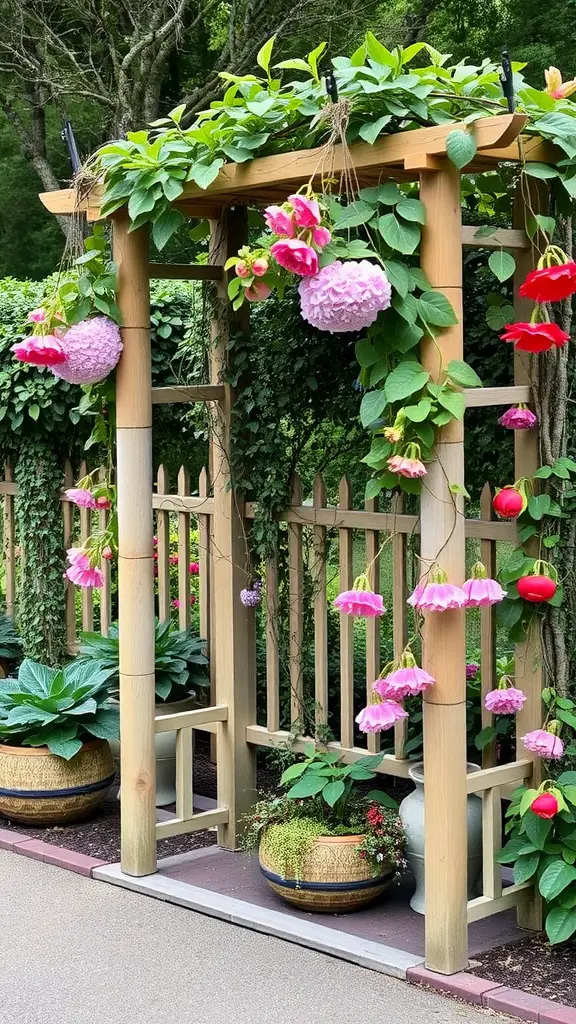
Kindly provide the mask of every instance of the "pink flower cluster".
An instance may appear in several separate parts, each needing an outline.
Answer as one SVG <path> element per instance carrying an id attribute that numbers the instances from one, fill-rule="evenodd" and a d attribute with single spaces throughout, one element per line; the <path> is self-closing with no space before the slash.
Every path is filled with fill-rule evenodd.
<path id="1" fill-rule="evenodd" d="M 506 428 L 516 430 L 531 429 L 537 425 L 538 421 L 537 417 L 524 403 L 509 409 L 498 419 L 498 423 Z"/>
<path id="2" fill-rule="evenodd" d="M 400 704 L 393 700 L 374 701 L 360 711 L 355 720 L 361 731 L 366 733 L 370 732 L 374 733 L 383 731 L 393 727 L 396 722 L 408 717 L 408 714 Z"/>
<path id="3" fill-rule="evenodd" d="M 400 667 L 374 682 L 372 688 L 382 699 L 402 700 L 409 696 L 416 696 L 435 683 L 435 679 L 427 672 L 417 665 L 411 651 L 407 647 L 400 659 Z"/>
<path id="4" fill-rule="evenodd" d="M 267 225 L 280 238 L 270 247 L 270 252 L 278 265 L 299 276 L 313 276 L 319 272 L 318 254 L 331 240 L 331 232 L 321 224 L 322 215 L 318 201 L 315 197 L 293 194 L 283 206 L 271 206 L 266 209 L 264 215 Z"/>
<path id="5" fill-rule="evenodd" d="M 68 579 L 73 583 L 84 588 L 101 588 L 104 583 L 103 573 L 99 567 L 90 565 L 90 559 L 87 553 L 81 549 L 76 548 L 72 548 L 67 551 L 69 565 L 65 574 Z"/>
<path id="6" fill-rule="evenodd" d="M 261 593 L 262 584 L 261 580 L 257 579 L 251 584 L 250 587 L 242 589 L 240 592 L 240 602 L 246 607 L 251 608 L 256 607 L 261 603 L 262 597 L 262 591 Z"/>
<path id="7" fill-rule="evenodd" d="M 504 685 L 487 693 L 485 697 L 485 708 L 493 714 L 516 714 L 523 706 L 527 698 L 525 693 L 521 690 L 504 682 Z"/>
<path id="8" fill-rule="evenodd" d="M 302 316 L 314 327 L 332 333 L 342 333 L 360 330 L 371 325 L 380 311 L 389 307 L 391 299 L 391 286 L 385 273 L 380 267 L 366 260 L 343 262 L 336 260 L 323 268 L 314 276 L 303 279 L 299 286 Z"/>
<path id="9" fill-rule="evenodd" d="M 355 579 L 352 590 L 341 592 L 334 601 L 334 607 L 345 614 L 362 617 L 373 617 L 383 615 L 385 611 L 382 596 L 372 591 L 365 575 Z"/>
<path id="10" fill-rule="evenodd" d="M 530 732 L 521 738 L 526 750 L 535 753 L 543 759 L 560 759 L 564 751 L 564 745 L 561 739 L 553 732 L 543 729 L 538 729 Z M 554 723 L 550 723 L 550 729 Z"/>
<path id="11" fill-rule="evenodd" d="M 65 491 L 66 498 L 77 506 L 101 511 L 110 509 L 112 504 L 108 498 L 101 496 L 96 498 L 89 489 L 81 487 L 70 488 Z"/>
<path id="12" fill-rule="evenodd" d="M 106 316 L 96 316 L 66 329 L 55 327 L 55 333 L 34 334 L 12 346 L 12 351 L 17 360 L 38 366 L 48 366 L 56 376 L 73 384 L 90 384 L 103 380 L 115 367 L 118 362 L 122 348 L 119 327 Z M 28 321 L 37 324 L 46 323 L 45 310 L 37 309 L 28 314 Z"/>
<path id="13" fill-rule="evenodd" d="M 506 593 L 496 580 L 488 579 L 484 565 L 479 562 L 473 566 L 471 578 L 465 581 L 462 587 L 449 583 L 445 571 L 434 566 L 430 572 L 428 581 L 419 583 L 407 601 L 410 605 L 424 612 L 441 612 L 454 609 L 487 606 L 500 602 L 506 597 Z"/>

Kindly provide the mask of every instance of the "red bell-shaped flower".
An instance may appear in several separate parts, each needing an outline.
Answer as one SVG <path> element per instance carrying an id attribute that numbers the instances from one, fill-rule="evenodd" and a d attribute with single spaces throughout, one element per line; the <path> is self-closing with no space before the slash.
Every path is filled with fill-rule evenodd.
<path id="1" fill-rule="evenodd" d="M 555 795 L 550 792 L 543 792 L 533 800 L 530 806 L 533 813 L 542 818 L 549 819 L 553 817 L 558 813 L 559 807 L 558 801 Z"/>
<path id="2" fill-rule="evenodd" d="M 519 516 L 526 506 L 526 500 L 520 491 L 514 486 L 510 485 L 505 487 L 498 491 L 493 500 L 493 509 L 500 518 L 510 519 L 514 519 Z"/>

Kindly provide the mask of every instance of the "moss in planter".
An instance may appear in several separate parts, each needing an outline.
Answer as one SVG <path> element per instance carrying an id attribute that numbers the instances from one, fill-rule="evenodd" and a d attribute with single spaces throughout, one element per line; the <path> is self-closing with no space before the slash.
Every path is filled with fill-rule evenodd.
<path id="1" fill-rule="evenodd" d="M 284 823 L 272 824 L 267 827 L 261 842 L 261 848 L 264 855 L 275 867 L 279 875 L 284 878 L 293 878 L 297 881 L 301 881 L 301 871 L 304 858 L 312 847 L 315 839 L 320 836 L 330 835 L 331 831 L 324 822 L 320 822 L 313 819 L 296 817 Z"/>

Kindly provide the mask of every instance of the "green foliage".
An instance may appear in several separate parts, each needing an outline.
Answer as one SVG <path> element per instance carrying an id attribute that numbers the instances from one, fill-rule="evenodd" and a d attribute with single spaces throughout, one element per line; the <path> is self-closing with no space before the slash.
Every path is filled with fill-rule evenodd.
<path id="1" fill-rule="evenodd" d="M 208 687 L 209 681 L 206 671 L 207 659 L 203 651 L 205 641 L 192 635 L 190 630 L 177 631 L 169 621 L 161 623 L 155 623 L 155 691 L 158 702 L 182 700 L 194 691 L 194 687 Z M 80 636 L 79 654 L 76 661 L 79 665 L 95 665 L 102 671 L 106 671 L 111 692 L 117 693 L 119 682 L 119 633 L 117 625 L 112 625 L 106 638 L 98 633 L 83 632 Z"/>
<path id="2" fill-rule="evenodd" d="M 369 781 L 376 777 L 376 770 L 382 759 L 382 755 L 368 755 L 349 765 L 340 765 L 338 753 L 318 751 L 313 743 L 307 744 L 306 759 L 287 768 L 281 777 L 281 786 L 293 782 L 287 793 L 288 799 L 301 800 L 319 798 L 331 808 L 339 822 L 344 823 L 349 812 L 349 801 L 355 783 Z M 371 798 L 386 806 L 397 808 L 396 802 L 386 794 L 378 792 L 369 794 Z"/>
<path id="3" fill-rule="evenodd" d="M 14 661 L 21 657 L 22 651 L 22 640 L 16 631 L 12 620 L 8 615 L 0 614 L 0 658 L 10 661 Z"/>
<path id="4" fill-rule="evenodd" d="M 326 827 L 323 822 L 301 817 L 295 817 L 285 822 L 269 825 L 265 831 L 262 840 L 262 852 L 274 866 L 278 874 L 284 878 L 293 878 L 300 881 L 303 861 L 306 855 L 311 849 L 316 838 L 326 834 Z"/>
<path id="5" fill-rule="evenodd" d="M 61 461 L 51 444 L 41 439 L 20 439 L 18 460 L 15 475 L 18 491 L 15 504 L 18 535 L 21 552 L 18 586 L 18 612 L 17 619 L 25 654 L 55 667 L 61 666 L 66 654 L 64 587 L 63 578 L 66 567 L 63 548 L 60 491 L 62 484 L 62 472 Z"/>
<path id="6" fill-rule="evenodd" d="M 0 686 L 0 737 L 3 742 L 19 746 L 47 746 L 51 753 L 68 760 L 78 753 L 84 742 L 92 738 L 117 739 L 119 734 L 119 721 L 118 708 L 110 703 L 107 683 L 112 670 L 103 668 L 96 664 L 81 664 L 76 660 L 62 669 L 54 669 L 26 658 L 20 666 L 17 680 L 5 680 Z"/>
<path id="7" fill-rule="evenodd" d="M 116 268 L 108 256 L 109 245 L 103 224 L 95 224 L 90 235 L 84 239 L 84 253 L 73 261 L 72 267 L 63 276 L 63 280 L 59 279 L 54 297 L 58 314 L 63 314 L 66 324 L 76 324 L 90 316 L 105 315 L 120 323 L 120 313 L 116 304 Z M 47 309 L 50 315 L 54 310 Z"/>

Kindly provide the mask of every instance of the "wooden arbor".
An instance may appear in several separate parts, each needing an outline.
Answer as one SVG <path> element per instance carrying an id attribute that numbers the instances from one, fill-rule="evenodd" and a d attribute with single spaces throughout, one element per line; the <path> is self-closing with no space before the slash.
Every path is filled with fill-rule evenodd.
<path id="1" fill-rule="evenodd" d="M 121 740 L 122 744 L 122 867 L 128 874 L 143 875 L 156 870 L 156 838 L 218 825 L 220 844 L 235 849 L 238 817 L 253 802 L 255 746 L 281 744 L 289 735 L 279 730 L 277 657 L 269 630 L 267 727 L 256 725 L 253 624 L 239 600 L 244 559 L 242 521 L 251 511 L 227 486 L 230 418 L 234 394 L 220 376 L 225 362 L 225 323 L 213 324 L 212 382 L 204 386 L 153 391 L 150 378 L 149 277 L 215 280 L 225 300 L 224 261 L 245 241 L 244 205 L 280 202 L 310 178 L 320 164 L 318 149 L 262 158 L 243 165 L 227 164 L 207 192 L 190 183 L 176 204 L 186 215 L 211 219 L 212 227 L 211 265 L 198 267 L 149 264 L 146 229 L 129 232 L 125 213 L 113 216 L 114 253 L 119 271 L 118 301 L 122 312 L 124 349 L 117 376 Z M 423 664 L 438 681 L 424 698 L 426 825 L 426 963 L 430 969 L 450 974 L 467 966 L 467 923 L 516 905 L 524 926 L 539 927 L 539 906 L 530 885 L 513 885 L 503 892 L 494 854 L 501 842 L 501 792 L 534 774 L 531 758 L 466 775 L 465 662 L 464 612 L 453 611 L 426 619 Z M 152 562 L 152 403 L 197 400 L 213 403 L 218 435 L 213 450 L 214 496 L 174 499 L 162 508 L 196 510 L 213 517 L 212 579 L 217 596 L 210 644 L 216 656 L 216 702 L 212 708 L 154 719 L 154 582 Z M 420 197 L 427 210 L 420 257 L 431 286 L 447 294 L 460 320 L 438 337 L 444 363 L 463 355 L 461 246 L 517 249 L 520 277 L 533 263 L 520 203 L 517 226 L 476 241 L 475 229 L 461 226 L 460 174 L 446 159 L 446 140 L 453 124 L 393 135 L 352 149 L 356 172 L 362 186 L 388 179 L 420 182 Z M 352 511 L 326 512 L 319 492 L 311 508 L 302 506 L 297 492 L 287 514 L 293 555 L 298 566 L 301 522 L 310 522 L 319 533 L 328 526 L 339 527 L 341 582 L 351 567 L 350 529 L 365 529 L 373 547 L 378 530 L 395 529 L 401 538 L 419 527 L 423 559 L 432 558 L 442 548 L 442 561 L 457 584 L 465 578 L 465 536 L 481 537 L 484 544 L 516 537 L 514 524 L 465 521 L 462 506 L 456 512 L 448 484 L 464 484 L 463 425 L 453 422 L 441 432 L 422 502 L 421 525 L 412 516 Z M 520 158 L 519 137 L 526 119 L 521 115 L 504 114 L 476 122 L 478 152 L 466 171 L 482 171 Z M 191 733 L 195 727 L 218 732 L 218 809 L 194 815 L 191 784 Z M 155 825 L 154 731 L 177 729 L 178 799 L 175 819 Z M 466 793 L 482 794 L 484 811 L 484 895 L 466 903 Z M 518 735 L 541 725 L 539 661 L 532 636 L 517 656 L 517 679 L 529 698 L 518 718 Z M 342 742 L 330 744 L 349 762 L 365 753 L 353 745 L 349 626 L 342 624 Z M 529 366 L 517 362 L 514 386 L 466 393 L 468 406 L 530 401 Z M 89 220 L 99 219 L 99 190 L 80 200 L 73 190 L 42 194 L 42 202 L 55 215 L 85 209 Z M 538 462 L 535 432 L 519 432 L 516 453 L 516 478 L 532 474 Z M 325 708 L 326 680 L 320 648 L 326 642 L 324 601 L 316 609 L 316 699 Z M 492 688 L 494 627 L 489 608 L 483 612 L 484 687 Z M 557 154 L 538 138 L 523 139 L 522 159 L 551 162 Z M 380 771 L 402 776 L 408 773 L 399 735 L 395 755 L 384 757 Z M 420 357 L 434 378 L 440 371 L 437 349 L 425 343 Z M 275 567 L 268 567 L 269 613 L 275 603 Z M 395 643 L 401 650 L 404 618 L 395 607 Z M 378 636 L 373 634 L 370 669 L 378 668 Z M 332 165 L 336 174 L 344 168 L 344 154 L 337 149 Z M 297 597 L 299 584 L 297 568 L 290 583 Z M 294 684 L 298 686 L 297 652 Z M 349 508 L 343 494 L 340 509 Z"/>

